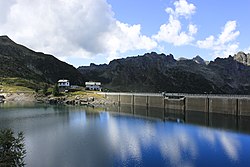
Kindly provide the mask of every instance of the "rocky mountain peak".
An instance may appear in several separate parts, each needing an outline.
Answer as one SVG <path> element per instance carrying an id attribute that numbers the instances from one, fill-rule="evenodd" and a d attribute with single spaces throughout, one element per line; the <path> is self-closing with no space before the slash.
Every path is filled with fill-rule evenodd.
<path id="1" fill-rule="evenodd" d="M 238 53 L 234 55 L 234 59 L 239 62 L 245 65 L 250 66 L 250 54 L 247 54 L 241 51 L 242 52 L 238 52 Z"/>
<path id="2" fill-rule="evenodd" d="M 204 64 L 206 64 L 204 60 L 205 59 L 202 59 L 198 54 L 197 56 L 192 59 L 192 60 L 198 64 L 206 65 Z"/>

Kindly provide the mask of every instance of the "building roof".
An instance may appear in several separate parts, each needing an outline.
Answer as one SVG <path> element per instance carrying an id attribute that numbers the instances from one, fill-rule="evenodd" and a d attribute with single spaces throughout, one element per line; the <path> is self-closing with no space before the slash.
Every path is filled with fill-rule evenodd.
<path id="1" fill-rule="evenodd" d="M 91 82 L 85 82 L 85 85 L 95 85 L 100 86 L 101 84 L 101 82 L 95 82 L 89 81 Z"/>
<path id="2" fill-rule="evenodd" d="M 58 82 L 68 82 L 70 81 L 65 79 L 62 79 L 58 80 Z"/>

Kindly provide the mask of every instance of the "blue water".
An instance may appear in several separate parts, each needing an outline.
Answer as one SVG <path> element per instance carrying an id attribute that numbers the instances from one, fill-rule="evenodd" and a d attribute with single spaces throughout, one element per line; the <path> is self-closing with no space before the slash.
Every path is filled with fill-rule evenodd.
<path id="1" fill-rule="evenodd" d="M 221 166 L 249 166 L 250 162 L 250 135 L 233 131 L 181 123 L 165 121 L 146 117 L 141 117 L 115 112 L 108 112 L 101 109 L 97 110 L 93 109 L 77 107 L 47 106 L 31 106 L 27 107 L 0 107 L 0 129 L 11 128 L 16 132 L 23 131 L 25 135 L 25 143 L 27 154 L 25 161 L 28 167 L 49 167 L 112 166 L 184 166 L 191 167 L 200 166 L 204 167 Z"/>

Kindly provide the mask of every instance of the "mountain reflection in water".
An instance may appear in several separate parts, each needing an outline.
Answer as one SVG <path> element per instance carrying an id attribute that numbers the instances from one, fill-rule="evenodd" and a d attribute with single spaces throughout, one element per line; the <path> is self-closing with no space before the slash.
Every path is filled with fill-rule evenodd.
<path id="1" fill-rule="evenodd" d="M 0 129 L 11 128 L 15 131 L 23 131 L 25 135 L 25 143 L 27 152 L 27 156 L 25 160 L 28 166 L 89 166 L 210 166 L 247 166 L 250 162 L 249 158 L 250 152 L 250 138 L 247 126 L 250 118 L 244 117 L 236 118 L 232 116 L 218 115 L 192 112 L 183 114 L 176 112 L 165 112 L 160 109 L 153 108 L 147 109 L 141 107 L 133 108 L 127 106 L 100 108 L 88 108 L 77 106 L 51 106 L 37 105 L 26 107 L 5 107 L 3 104 L 0 108 Z"/>

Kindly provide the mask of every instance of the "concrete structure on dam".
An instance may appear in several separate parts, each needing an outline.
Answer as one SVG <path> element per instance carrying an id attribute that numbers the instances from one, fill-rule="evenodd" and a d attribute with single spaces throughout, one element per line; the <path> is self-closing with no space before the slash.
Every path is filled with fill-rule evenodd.
<path id="1" fill-rule="evenodd" d="M 138 108 L 143 109 L 143 108 L 151 111 L 155 108 L 160 108 L 165 110 L 163 111 L 183 113 L 191 111 L 197 111 L 207 113 L 213 113 L 228 114 L 238 116 L 250 116 L 250 96 L 240 96 L 234 95 L 236 96 L 222 95 L 205 95 L 187 94 L 183 94 L 167 93 L 163 96 L 162 94 L 158 93 L 116 93 L 107 93 L 103 92 L 101 93 L 97 93 L 103 95 L 110 100 L 119 105 L 127 105 L 131 106 L 134 112 L 139 112 Z"/>

